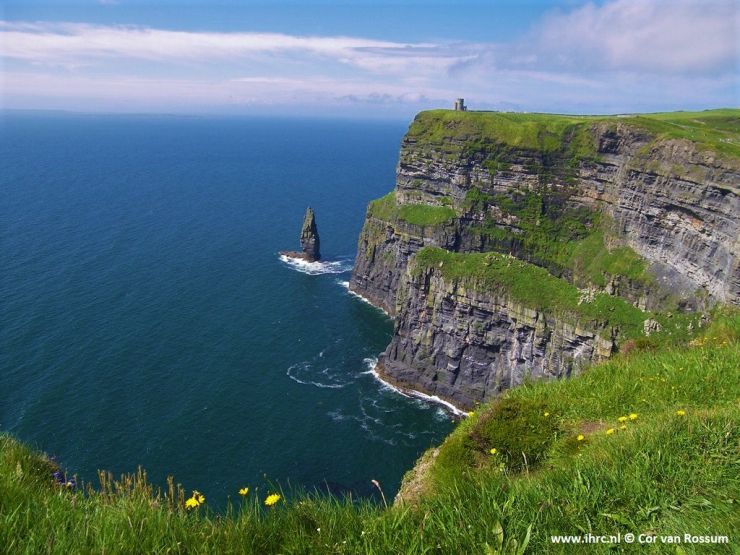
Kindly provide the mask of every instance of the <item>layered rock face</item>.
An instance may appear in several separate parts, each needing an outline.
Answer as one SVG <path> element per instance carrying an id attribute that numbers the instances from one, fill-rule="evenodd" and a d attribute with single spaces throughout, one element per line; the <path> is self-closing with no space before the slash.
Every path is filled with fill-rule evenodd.
<path id="1" fill-rule="evenodd" d="M 422 247 L 439 247 L 457 253 L 497 252 L 510 255 L 545 269 L 589 294 L 602 293 L 620 297 L 643 311 L 702 310 L 715 303 L 740 304 L 740 188 L 740 158 L 735 151 L 713 147 L 728 139 L 714 137 L 711 146 L 671 132 L 669 126 L 642 118 L 576 118 L 494 114 L 436 111 L 419 114 L 402 142 L 394 194 L 371 203 L 358 244 L 358 254 L 350 284 L 351 289 L 398 318 L 393 342 L 380 358 L 379 371 L 390 382 L 440 396 L 466 407 L 530 377 L 564 377 L 588 362 L 606 358 L 620 341 L 619 329 L 607 348 L 599 329 L 575 328 L 567 321 L 482 290 L 464 289 L 431 273 L 421 283 L 407 271 Z"/>
<path id="2" fill-rule="evenodd" d="M 652 270 L 665 287 L 684 297 L 691 296 L 700 290 L 716 302 L 740 304 L 740 275 L 738 254 L 740 250 L 740 171 L 737 165 L 719 159 L 710 152 L 699 152 L 695 144 L 687 140 L 664 140 L 648 146 L 644 137 L 625 127 L 610 131 L 602 126 L 595 128 L 601 162 L 582 166 L 579 172 L 580 193 L 614 219 L 618 236 L 649 262 Z"/>
<path id="3" fill-rule="evenodd" d="M 614 349 L 613 330 L 600 322 L 590 322 L 584 325 L 563 316 L 556 317 L 501 295 L 495 295 L 453 280 L 447 280 L 437 271 L 430 269 L 403 282 L 394 336 L 388 348 L 380 355 L 377 370 L 382 378 L 397 386 L 437 396 L 467 410 L 528 379 L 569 377 L 587 364 L 607 359 Z"/>

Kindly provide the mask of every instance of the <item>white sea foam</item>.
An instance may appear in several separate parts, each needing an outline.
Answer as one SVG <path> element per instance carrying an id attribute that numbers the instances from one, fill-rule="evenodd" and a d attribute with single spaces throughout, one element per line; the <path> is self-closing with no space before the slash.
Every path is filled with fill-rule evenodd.
<path id="1" fill-rule="evenodd" d="M 326 383 L 309 379 L 312 377 L 317 378 L 316 373 L 310 363 L 304 362 L 290 366 L 286 373 L 289 378 L 298 383 L 306 385 L 312 385 L 319 388 L 332 389 L 338 389 L 347 386 L 349 382 L 337 382 L 335 376 L 332 376 L 329 368 L 325 368 L 317 373 L 325 377 L 331 383 Z"/>
<path id="2" fill-rule="evenodd" d="M 351 282 L 347 281 L 338 280 L 337 283 L 341 286 L 347 289 L 348 293 L 353 296 L 368 304 L 374 308 L 384 313 L 387 317 L 391 318 L 390 314 L 384 309 L 374 304 L 370 300 L 363 296 L 357 293 L 349 288 Z"/>
<path id="3" fill-rule="evenodd" d="M 451 403 L 442 399 L 435 395 L 428 395 L 412 389 L 403 389 L 387 382 L 379 375 L 376 369 L 378 359 L 374 359 L 375 361 L 371 369 L 363 373 L 372 375 L 384 388 L 389 389 L 407 398 L 415 398 L 428 403 L 432 403 L 444 406 L 450 412 L 457 416 L 467 416 L 467 412 L 460 409 Z M 366 362 L 371 359 L 365 359 Z"/>
<path id="4" fill-rule="evenodd" d="M 305 260 L 289 257 L 285 255 L 278 255 L 281 261 L 297 271 L 310 275 L 335 274 L 339 274 L 348 272 L 352 270 L 353 261 L 347 257 L 331 261 L 320 261 L 310 262 Z"/>
<path id="5" fill-rule="evenodd" d="M 368 369 L 360 374 L 374 374 L 375 370 L 375 366 L 377 365 L 378 359 L 377 357 L 369 357 L 363 359 L 363 364 Z"/>

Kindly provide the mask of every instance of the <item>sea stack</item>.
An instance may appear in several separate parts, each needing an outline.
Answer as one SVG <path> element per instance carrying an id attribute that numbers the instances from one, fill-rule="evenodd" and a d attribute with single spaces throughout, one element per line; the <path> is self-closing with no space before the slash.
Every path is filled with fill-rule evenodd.
<path id="1" fill-rule="evenodd" d="M 300 239 L 300 244 L 306 259 L 310 261 L 316 261 L 320 259 L 320 241 L 316 224 L 314 210 L 310 207 L 308 207 L 305 214 Z"/>
<path id="2" fill-rule="evenodd" d="M 302 252 L 292 251 L 282 251 L 280 254 L 288 257 L 302 259 L 312 263 L 320 259 L 320 241 L 315 219 L 315 215 L 312 208 L 308 207 L 305 214 L 300 237 L 300 241 Z"/>

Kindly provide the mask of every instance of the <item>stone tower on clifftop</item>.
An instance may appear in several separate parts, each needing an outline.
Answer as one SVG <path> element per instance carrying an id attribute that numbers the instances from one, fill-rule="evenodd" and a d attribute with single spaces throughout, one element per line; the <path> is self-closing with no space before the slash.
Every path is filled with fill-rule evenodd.
<path id="1" fill-rule="evenodd" d="M 304 219 L 300 239 L 300 243 L 306 259 L 310 261 L 315 261 L 320 259 L 320 241 L 315 219 L 315 215 L 312 208 L 308 206 Z"/>

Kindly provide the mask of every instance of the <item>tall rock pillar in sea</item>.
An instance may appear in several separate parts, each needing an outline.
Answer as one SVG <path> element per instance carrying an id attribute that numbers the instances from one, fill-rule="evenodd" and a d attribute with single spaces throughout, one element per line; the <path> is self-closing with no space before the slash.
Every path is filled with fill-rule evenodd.
<path id="1" fill-rule="evenodd" d="M 320 241 L 315 219 L 315 215 L 312 208 L 308 206 L 304 219 L 300 239 L 300 244 L 306 259 L 309 261 L 315 261 L 320 259 Z"/>

